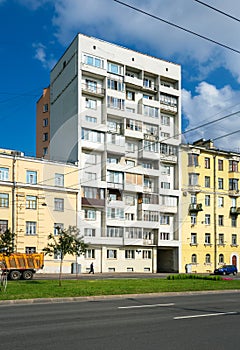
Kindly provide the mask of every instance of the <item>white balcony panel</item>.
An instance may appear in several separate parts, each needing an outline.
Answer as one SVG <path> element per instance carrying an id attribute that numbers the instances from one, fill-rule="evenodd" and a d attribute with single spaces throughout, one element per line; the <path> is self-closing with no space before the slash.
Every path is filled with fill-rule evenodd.
<path id="1" fill-rule="evenodd" d="M 81 140 L 81 144 L 82 148 L 92 149 L 95 150 L 100 151 L 104 151 L 104 144 L 98 143 L 93 142 L 85 140 Z"/>

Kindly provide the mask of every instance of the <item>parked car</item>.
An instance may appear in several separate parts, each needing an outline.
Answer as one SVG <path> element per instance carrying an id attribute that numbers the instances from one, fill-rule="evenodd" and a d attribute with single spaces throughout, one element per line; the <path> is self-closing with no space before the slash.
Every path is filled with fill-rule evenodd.
<path id="1" fill-rule="evenodd" d="M 238 271 L 237 270 L 236 266 L 232 265 L 224 265 L 214 270 L 214 274 L 228 275 L 231 274 L 236 275 Z"/>

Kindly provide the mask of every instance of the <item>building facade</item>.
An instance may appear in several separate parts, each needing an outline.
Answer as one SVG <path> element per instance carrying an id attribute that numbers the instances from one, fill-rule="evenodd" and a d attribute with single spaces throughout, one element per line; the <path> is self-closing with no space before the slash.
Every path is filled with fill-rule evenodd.
<path id="1" fill-rule="evenodd" d="M 50 130 L 50 87 L 43 89 L 43 93 L 39 100 L 38 101 L 36 107 L 36 116 L 37 114 L 36 123 L 36 157 L 40 158 L 44 158 L 48 159 L 49 157 L 49 152 Z"/>
<path id="2" fill-rule="evenodd" d="M 78 168 L 72 165 L 26 157 L 20 152 L 5 150 L 0 150 L 0 233 L 4 233 L 9 228 L 15 235 L 14 247 L 16 252 L 23 253 L 28 253 L 41 252 L 43 248 L 47 246 L 48 237 L 51 232 L 56 236 L 58 232 L 57 227 L 66 228 L 70 226 L 77 226 L 78 206 L 78 186 L 74 185 L 78 183 Z M 53 257 L 45 256 L 44 272 L 59 272 L 59 255 L 55 254 Z M 75 262 L 75 257 L 67 256 L 63 268 L 64 272 L 71 272 L 71 263 Z"/>
<path id="3" fill-rule="evenodd" d="M 85 240 L 89 245 L 88 256 L 94 263 L 96 272 L 107 272 L 111 271 L 122 272 L 130 271 L 141 272 L 170 272 L 179 270 L 180 252 L 179 216 L 178 212 L 179 198 L 179 170 L 178 147 L 180 143 L 181 79 L 180 66 L 94 38 L 78 34 L 50 73 L 50 159 L 58 161 L 71 162 L 79 167 L 79 214 L 78 223 Z"/>
<path id="4" fill-rule="evenodd" d="M 240 154 L 217 149 L 211 140 L 206 141 L 202 139 L 190 145 L 182 145 L 181 149 L 182 167 L 182 186 L 181 215 L 180 222 L 182 233 L 182 262 L 180 271 L 184 272 L 186 263 L 190 266 L 190 271 L 204 273 L 212 272 L 221 265 L 226 264 L 234 264 L 239 270 L 239 263 L 240 251 L 239 247 L 240 239 L 240 229 L 238 224 L 240 211 L 239 182 L 240 178 L 239 168 Z"/>

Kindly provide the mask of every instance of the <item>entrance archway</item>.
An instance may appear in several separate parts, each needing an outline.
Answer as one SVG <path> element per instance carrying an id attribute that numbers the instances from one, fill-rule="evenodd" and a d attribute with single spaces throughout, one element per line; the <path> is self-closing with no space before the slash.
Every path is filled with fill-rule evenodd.
<path id="1" fill-rule="evenodd" d="M 237 266 L 237 259 L 236 255 L 233 255 L 232 258 L 232 265 Z"/>

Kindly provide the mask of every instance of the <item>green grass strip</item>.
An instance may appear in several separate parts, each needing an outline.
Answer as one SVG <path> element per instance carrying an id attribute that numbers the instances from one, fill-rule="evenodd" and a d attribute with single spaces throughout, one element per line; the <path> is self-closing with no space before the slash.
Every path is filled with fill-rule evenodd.
<path id="1" fill-rule="evenodd" d="M 171 277 L 170 276 L 166 279 L 159 278 L 133 279 L 113 279 L 69 280 L 63 280 L 60 288 L 58 284 L 58 280 L 9 281 L 8 283 L 6 292 L 0 292 L 0 300 L 32 299 L 33 298 L 48 298 L 94 296 L 109 295 L 147 293 L 175 292 L 194 291 L 227 290 L 240 289 L 240 280 L 225 280 L 215 276 L 207 279 L 203 278 L 189 277 L 192 275 L 183 275 L 188 277 L 181 278 Z"/>

